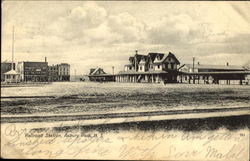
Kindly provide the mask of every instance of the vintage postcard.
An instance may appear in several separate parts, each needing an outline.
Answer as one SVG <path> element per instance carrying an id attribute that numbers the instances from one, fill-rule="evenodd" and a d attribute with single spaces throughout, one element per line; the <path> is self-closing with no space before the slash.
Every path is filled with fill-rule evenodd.
<path id="1" fill-rule="evenodd" d="M 11 158 L 20 159 L 75 159 L 150 160 L 193 161 L 249 161 L 250 98 L 250 2 L 246 1 L 227 2 L 223 1 L 39 1 L 9 1 L 2 1 L 1 68 L 1 157 L 7 159 Z"/>

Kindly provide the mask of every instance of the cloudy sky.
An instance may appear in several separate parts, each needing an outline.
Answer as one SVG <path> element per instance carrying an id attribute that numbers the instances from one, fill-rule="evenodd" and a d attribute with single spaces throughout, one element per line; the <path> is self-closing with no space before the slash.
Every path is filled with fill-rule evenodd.
<path id="1" fill-rule="evenodd" d="M 128 57 L 134 54 L 137 49 L 141 55 L 150 52 L 174 53 L 181 63 L 192 63 L 192 57 L 196 57 L 200 64 L 223 64 L 242 65 L 250 62 L 250 2 L 176 2 L 160 1 L 154 2 L 146 1 L 142 2 L 134 1 L 126 1 L 128 2 L 116 1 L 107 2 L 101 1 L 92 2 L 70 1 L 37 1 L 8 2 L 4 1 L 2 5 L 2 43 L 1 60 L 11 60 L 12 26 L 15 26 L 15 61 L 44 61 L 44 57 L 47 57 L 49 64 L 54 64 L 63 62 L 70 63 L 71 67 L 71 75 L 76 68 L 77 74 L 87 74 L 90 67 L 102 67 L 108 72 L 112 72 L 112 66 L 115 66 L 115 73 L 123 69 L 123 65 L 128 62 Z"/>

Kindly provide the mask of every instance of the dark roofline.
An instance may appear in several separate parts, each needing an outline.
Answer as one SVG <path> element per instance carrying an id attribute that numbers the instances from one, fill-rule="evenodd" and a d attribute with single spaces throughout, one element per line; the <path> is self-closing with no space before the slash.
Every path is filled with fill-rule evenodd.
<path id="1" fill-rule="evenodd" d="M 187 72 L 179 72 L 187 75 L 200 75 L 209 74 L 207 75 L 212 74 L 250 74 L 250 71 L 226 71 L 224 72 L 189 72 L 191 73 Z"/>
<path id="2" fill-rule="evenodd" d="M 166 57 L 170 57 L 169 56 L 174 58 L 177 62 L 177 64 L 181 64 L 180 63 L 179 61 L 173 53 L 169 52 L 168 56 Z"/>
<path id="3" fill-rule="evenodd" d="M 196 69 L 210 69 L 225 70 L 245 70 L 247 69 L 241 66 L 231 65 L 226 66 L 228 65 L 214 65 L 200 64 L 201 65 L 195 64 L 194 67 Z M 191 67 L 192 69 L 193 65 L 191 64 L 183 64 L 179 69 L 182 67 L 187 66 Z"/>

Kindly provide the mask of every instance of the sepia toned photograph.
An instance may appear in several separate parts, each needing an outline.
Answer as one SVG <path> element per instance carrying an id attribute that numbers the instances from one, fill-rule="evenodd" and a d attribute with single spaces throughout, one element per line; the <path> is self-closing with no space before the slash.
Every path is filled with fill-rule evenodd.
<path id="1" fill-rule="evenodd" d="M 1 41 L 1 158 L 8 159 L 74 159 L 105 160 L 151 160 L 184 161 L 249 161 L 250 99 L 250 1 L 87 1 L 63 0 L 54 1 L 6 0 L 1 3 L 2 10 Z"/>

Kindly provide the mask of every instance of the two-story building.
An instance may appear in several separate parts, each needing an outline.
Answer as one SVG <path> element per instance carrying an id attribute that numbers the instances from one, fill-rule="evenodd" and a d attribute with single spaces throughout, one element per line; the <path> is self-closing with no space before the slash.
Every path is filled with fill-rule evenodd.
<path id="1" fill-rule="evenodd" d="M 59 81 L 59 70 L 58 65 L 52 65 L 48 66 L 48 81 L 52 82 L 57 81 Z"/>
<path id="2" fill-rule="evenodd" d="M 164 83 L 172 83 L 177 82 L 177 75 L 178 73 L 177 68 L 180 63 L 173 53 L 169 52 L 168 54 L 160 53 L 150 53 L 147 55 L 142 55 L 137 53 L 133 56 L 129 57 L 129 63 L 124 66 L 124 71 L 120 72 L 116 75 L 116 81 L 119 82 L 142 82 L 159 83 L 163 82 Z"/>
<path id="3" fill-rule="evenodd" d="M 44 82 L 48 81 L 48 62 L 32 62 L 24 61 L 22 62 L 18 62 L 17 69 L 18 73 L 20 73 L 20 78 L 21 82 Z"/>
<path id="4" fill-rule="evenodd" d="M 66 63 L 62 63 L 57 65 L 58 71 L 58 77 L 59 81 L 70 81 L 70 65 Z"/>

